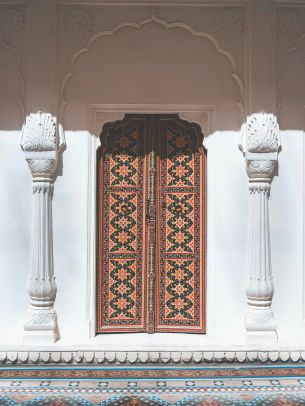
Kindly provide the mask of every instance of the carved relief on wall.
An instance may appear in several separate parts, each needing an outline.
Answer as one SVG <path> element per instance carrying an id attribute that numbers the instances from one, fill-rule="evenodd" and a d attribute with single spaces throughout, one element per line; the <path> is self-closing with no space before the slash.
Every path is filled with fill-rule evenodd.
<path id="1" fill-rule="evenodd" d="M 24 15 L 23 10 L 17 8 L 13 8 L 9 7 L 11 8 L 5 8 L 1 10 L 0 11 L 0 28 L 2 33 L 7 34 L 15 34 L 23 31 L 25 26 Z"/>
<path id="2" fill-rule="evenodd" d="M 297 36 L 305 32 L 305 10 L 301 8 L 279 8 L 277 12 L 277 19 L 278 31 L 284 35 Z"/>
<path id="3" fill-rule="evenodd" d="M 243 10 L 239 7 L 221 7 L 220 10 L 215 11 L 214 16 L 212 20 L 212 24 L 211 31 L 217 39 L 225 41 L 232 41 L 237 38 L 241 36 L 244 30 L 244 21 Z"/>
<path id="4" fill-rule="evenodd" d="M 67 11 L 64 17 L 63 22 L 63 26 L 64 30 L 71 38 L 76 39 L 83 39 L 87 38 L 93 32 L 94 28 L 94 18 L 92 14 L 89 10 L 84 8 L 79 7 L 77 8 L 72 8 L 72 10 Z"/>

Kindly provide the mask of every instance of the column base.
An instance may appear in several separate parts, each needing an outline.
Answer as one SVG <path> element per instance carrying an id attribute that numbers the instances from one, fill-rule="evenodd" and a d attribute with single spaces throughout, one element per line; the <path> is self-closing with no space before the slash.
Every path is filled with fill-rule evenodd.
<path id="1" fill-rule="evenodd" d="M 256 331 L 258 332 L 250 331 L 252 332 L 247 331 L 246 334 L 246 343 L 249 344 L 258 344 L 256 345 L 265 344 L 273 344 L 277 343 L 278 339 L 278 337 L 276 331 Z"/>
<path id="2" fill-rule="evenodd" d="M 24 326 L 24 330 L 23 343 L 28 344 L 39 344 L 46 345 L 55 343 L 60 337 L 57 322 L 57 317 L 56 313 L 54 309 L 31 309 L 27 315 L 26 322 Z"/>
<path id="3" fill-rule="evenodd" d="M 276 343 L 278 339 L 277 334 L 277 329 L 273 312 L 271 308 L 248 308 L 246 314 L 245 320 L 246 330 L 246 340 L 248 344 L 257 344 L 272 343 Z"/>
<path id="4" fill-rule="evenodd" d="M 54 331 L 48 331 L 39 330 L 35 331 L 25 331 L 23 337 L 23 342 L 24 344 L 43 345 L 48 345 L 53 344 L 59 339 L 58 332 Z"/>

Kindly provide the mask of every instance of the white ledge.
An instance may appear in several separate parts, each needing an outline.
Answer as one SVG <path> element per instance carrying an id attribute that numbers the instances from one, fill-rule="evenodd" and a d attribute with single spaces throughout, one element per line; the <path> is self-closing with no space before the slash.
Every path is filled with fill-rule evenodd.
<path id="1" fill-rule="evenodd" d="M 177 365 L 215 363 L 238 363 L 240 364 L 276 362 L 287 363 L 305 362 L 305 349 L 297 351 L 206 351 L 180 352 L 176 351 L 170 352 L 158 352 L 132 351 L 128 352 L 122 351 L 117 352 L 93 351 L 50 351 L 37 349 L 34 351 L 0 351 L 0 368 L 7 365 L 45 365 L 49 364 L 68 365 L 85 365 L 114 364 L 118 365 L 123 364 L 131 364 L 135 365 L 150 364 L 173 364 Z"/>

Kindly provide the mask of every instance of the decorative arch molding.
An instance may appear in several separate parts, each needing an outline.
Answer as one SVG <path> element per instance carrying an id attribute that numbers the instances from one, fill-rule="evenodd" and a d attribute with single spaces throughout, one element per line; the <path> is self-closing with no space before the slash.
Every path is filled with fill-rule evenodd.
<path id="1" fill-rule="evenodd" d="M 60 122 L 63 122 L 65 108 L 68 103 L 65 98 L 65 90 L 68 83 L 72 77 L 75 67 L 80 56 L 90 51 L 91 47 L 96 40 L 105 36 L 113 36 L 119 31 L 124 28 L 130 28 L 139 29 L 148 24 L 153 22 L 162 26 L 167 29 L 180 28 L 189 32 L 192 36 L 206 38 L 212 43 L 217 53 L 223 55 L 230 62 L 232 69 L 232 76 L 238 86 L 239 92 L 239 97 L 238 106 L 240 111 L 241 121 L 244 117 L 245 111 L 245 92 L 244 85 L 241 78 L 237 73 L 237 62 L 231 53 L 223 48 L 221 48 L 217 39 L 212 35 L 206 32 L 197 31 L 191 26 L 185 23 L 179 22 L 170 23 L 165 20 L 158 17 L 153 14 L 150 18 L 143 20 L 138 23 L 130 21 L 124 22 L 120 24 L 110 31 L 100 31 L 91 36 L 86 45 L 75 52 L 70 61 L 68 72 L 65 75 L 61 82 L 60 89 L 60 110 L 59 112 Z"/>
<path id="2" fill-rule="evenodd" d="M 24 103 L 25 93 L 25 79 L 22 72 L 21 56 L 17 49 L 10 45 L 6 40 L 0 32 L 0 50 L 2 45 L 4 49 L 13 54 L 16 61 L 17 69 L 17 74 L 20 81 L 21 87 L 21 98 L 18 99 L 18 103 L 20 107 L 21 114 L 20 121 L 20 125 L 21 125 L 24 119 L 25 115 L 25 107 Z"/>

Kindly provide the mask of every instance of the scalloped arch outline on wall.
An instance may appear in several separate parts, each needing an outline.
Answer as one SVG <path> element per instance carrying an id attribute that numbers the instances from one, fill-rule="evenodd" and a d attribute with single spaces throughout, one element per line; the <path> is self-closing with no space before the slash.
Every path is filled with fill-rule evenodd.
<path id="1" fill-rule="evenodd" d="M 284 72 L 284 67 L 287 63 L 289 59 L 293 54 L 297 52 L 300 46 L 305 39 L 305 33 L 304 33 L 300 35 L 298 39 L 292 47 L 286 51 L 281 59 L 279 66 L 279 74 L 277 80 L 277 85 L 276 89 L 277 93 L 277 101 L 278 99 L 277 108 L 277 115 L 279 116 L 281 111 L 282 105 L 283 103 L 280 97 L 280 94 L 282 82 L 286 74 L 285 70 Z"/>
<path id="2" fill-rule="evenodd" d="M 238 105 L 240 112 L 241 122 L 244 118 L 245 112 L 245 105 L 244 101 L 245 95 L 244 85 L 240 77 L 237 73 L 237 64 L 235 59 L 231 53 L 221 47 L 215 37 L 208 33 L 194 30 L 190 25 L 180 22 L 176 22 L 170 23 L 154 15 L 138 23 L 130 21 L 124 22 L 120 24 L 110 31 L 100 31 L 92 35 L 92 36 L 87 42 L 86 46 L 81 48 L 75 52 L 70 61 L 68 72 L 65 75 L 61 82 L 60 89 L 60 107 L 59 114 L 60 122 L 63 123 L 65 108 L 68 103 L 65 98 L 65 90 L 68 83 L 72 77 L 74 68 L 80 56 L 90 51 L 92 44 L 98 39 L 105 36 L 111 36 L 116 34 L 120 30 L 127 27 L 136 29 L 140 29 L 145 25 L 153 22 L 162 26 L 167 29 L 180 28 L 189 32 L 192 36 L 206 38 L 212 43 L 217 53 L 225 56 L 230 63 L 232 68 L 232 76 L 238 86 L 239 92 L 239 98 Z"/>
<path id="3" fill-rule="evenodd" d="M 2 45 L 6 51 L 7 50 L 13 54 L 16 60 L 17 69 L 17 73 L 20 80 L 21 86 L 21 95 L 22 95 L 20 99 L 18 99 L 18 103 L 20 107 L 21 114 L 20 121 L 21 126 L 25 117 L 25 107 L 24 103 L 25 93 L 25 80 L 22 71 L 21 57 L 19 53 L 15 48 L 8 44 L 4 37 L 0 33 L 0 49 Z"/>

